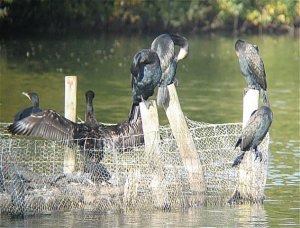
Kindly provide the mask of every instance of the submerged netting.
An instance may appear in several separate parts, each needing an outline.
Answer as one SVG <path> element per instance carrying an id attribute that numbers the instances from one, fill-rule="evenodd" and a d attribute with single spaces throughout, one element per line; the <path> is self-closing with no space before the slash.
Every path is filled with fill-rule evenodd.
<path id="1" fill-rule="evenodd" d="M 159 201 L 167 197 L 167 203 L 162 207 L 179 208 L 188 206 L 189 199 L 194 195 L 189 186 L 188 174 L 184 166 L 175 140 L 171 130 L 168 126 L 160 127 L 159 156 L 145 153 L 144 145 L 136 145 L 120 151 L 117 147 L 111 146 L 105 150 L 104 158 L 100 163 L 92 159 L 87 160 L 78 146 L 71 149 L 65 146 L 61 142 L 21 137 L 13 137 L 4 130 L 9 124 L 1 124 L 0 129 L 1 134 L 0 145 L 0 212 L 18 214 L 42 213 L 59 210 L 68 210 L 76 208 L 106 211 L 112 210 L 152 209 L 163 206 Z M 205 204 L 225 204 L 240 183 L 239 178 L 243 173 L 239 169 L 231 167 L 233 161 L 239 153 L 239 149 L 234 147 L 237 139 L 241 132 L 243 126 L 239 123 L 227 124 L 210 124 L 197 122 L 186 119 L 201 162 L 206 183 Z M 263 154 L 262 163 L 251 157 L 255 166 L 259 167 L 259 173 L 253 178 L 257 178 L 254 183 L 262 186 L 250 186 L 250 188 L 264 187 L 266 175 L 269 139 L 268 135 L 258 148 Z M 75 154 L 74 172 L 65 174 L 65 154 L 71 152 Z M 163 185 L 157 187 L 157 177 L 162 181 Z M 251 175 L 251 171 L 246 171 L 246 175 Z M 156 168 L 159 162 L 161 168 Z"/>

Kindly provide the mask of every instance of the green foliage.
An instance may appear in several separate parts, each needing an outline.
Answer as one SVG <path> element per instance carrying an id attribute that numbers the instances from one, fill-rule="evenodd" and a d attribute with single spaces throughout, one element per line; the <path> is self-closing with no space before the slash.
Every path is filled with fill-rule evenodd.
<path id="1" fill-rule="evenodd" d="M 247 25 L 254 27 L 262 26 L 267 27 L 269 26 L 276 27 L 284 25 L 291 26 L 299 26 L 300 8 L 300 0 L 184 0 L 163 0 L 157 1 L 137 0 L 42 0 L 0 0 L 0 28 L 55 32 L 73 29 L 96 31 L 137 31 L 142 32 L 146 30 L 153 31 L 174 29 L 178 30 L 200 29 L 207 28 L 212 30 L 226 28 L 234 24 L 235 28 Z"/>

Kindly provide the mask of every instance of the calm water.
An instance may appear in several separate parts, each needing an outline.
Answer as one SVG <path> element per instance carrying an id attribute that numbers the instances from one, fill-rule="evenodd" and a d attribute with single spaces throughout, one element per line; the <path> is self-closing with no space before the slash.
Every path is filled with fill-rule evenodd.
<path id="1" fill-rule="evenodd" d="M 253 206 L 245 205 L 233 207 L 222 207 L 191 209 L 186 211 L 158 212 L 137 212 L 96 214 L 95 212 L 81 211 L 61 213 L 54 213 L 50 215 L 31 217 L 21 220 L 0 216 L 0 226 L 28 227 L 53 225 L 70 227 L 75 226 L 95 226 L 100 224 L 106 227 L 112 227 L 128 225 L 139 227 L 152 227 L 229 226 L 261 226 L 265 227 L 299 225 L 300 201 L 299 183 L 300 175 L 299 165 L 300 157 L 299 105 L 300 49 L 299 39 L 283 36 L 241 37 L 258 45 L 266 68 L 269 96 L 274 116 L 274 120 L 270 132 L 271 139 L 269 173 L 266 190 L 266 200 L 263 206 Z M 20 93 L 23 91 L 36 91 L 40 96 L 41 108 L 50 108 L 62 113 L 64 109 L 64 75 L 78 75 L 78 117 L 83 119 L 85 106 L 84 92 L 91 88 L 96 94 L 94 104 L 98 121 L 104 122 L 119 122 L 127 118 L 131 102 L 130 77 L 130 66 L 133 56 L 138 50 L 149 47 L 153 37 L 116 37 L 62 38 L 18 39 L 2 40 L 0 48 L 0 122 L 11 122 L 15 113 L 31 103 Z M 242 91 L 246 84 L 240 73 L 238 62 L 234 50 L 235 37 L 205 37 L 187 36 L 190 44 L 190 54 L 178 67 L 177 76 L 179 83 L 178 93 L 183 111 L 192 120 L 214 123 L 241 122 L 242 116 Z M 162 125 L 167 123 L 163 110 L 159 109 Z"/>

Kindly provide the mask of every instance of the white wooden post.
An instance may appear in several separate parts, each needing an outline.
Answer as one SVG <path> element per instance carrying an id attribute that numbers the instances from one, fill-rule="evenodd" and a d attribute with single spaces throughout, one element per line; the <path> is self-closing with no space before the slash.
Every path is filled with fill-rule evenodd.
<path id="1" fill-rule="evenodd" d="M 77 94 L 77 76 L 66 76 L 65 79 L 65 117 L 70 120 L 74 122 L 76 121 L 76 116 Z"/>
<path id="2" fill-rule="evenodd" d="M 237 203 L 245 201 L 256 202 L 262 202 L 264 198 L 264 190 L 266 182 L 267 173 L 267 169 L 268 155 L 263 153 L 263 161 L 260 163 L 259 159 L 255 160 L 252 151 L 247 151 L 244 156 L 244 157 L 239 166 L 239 178 L 238 185 L 231 199 Z M 245 127 L 251 115 L 254 111 L 258 109 L 259 99 L 259 91 L 257 90 L 245 88 L 244 90 L 243 105 L 243 128 Z"/>
<path id="3" fill-rule="evenodd" d="M 202 167 L 197 150 L 192 137 L 191 133 L 190 133 L 186 122 L 185 117 L 182 111 L 174 84 L 168 85 L 169 97 L 169 101 L 165 108 L 166 113 L 170 124 L 171 129 L 177 143 L 182 160 L 185 167 L 189 174 L 189 178 L 190 188 L 193 194 L 193 200 L 194 200 L 201 204 L 205 201 L 206 186 L 206 182 L 204 176 Z"/>
<path id="4" fill-rule="evenodd" d="M 163 165 L 161 160 L 159 144 L 160 142 L 158 113 L 156 103 L 156 102 L 152 100 L 146 102 L 152 102 L 148 110 L 144 102 L 140 102 L 140 107 L 144 137 L 145 147 L 145 154 L 149 159 L 149 163 L 152 167 L 153 173 L 151 182 L 151 186 L 153 193 L 153 197 L 155 206 L 159 208 L 164 209 L 169 208 L 169 202 L 168 195 L 166 187 L 166 183 L 164 179 Z"/>
<path id="5" fill-rule="evenodd" d="M 76 118 L 77 92 L 77 76 L 65 76 L 65 117 L 70 120 L 74 122 L 76 122 Z M 75 154 L 73 150 L 69 148 L 66 148 L 64 158 L 64 173 L 72 173 L 75 169 Z"/>
<path id="6" fill-rule="evenodd" d="M 159 122 L 157 108 L 155 101 L 151 100 L 146 102 L 151 102 L 149 109 L 146 106 L 144 102 L 140 102 L 140 109 L 142 120 L 143 131 L 144 135 L 145 147 L 145 154 L 150 155 L 155 154 L 159 156 L 160 156 L 159 145 L 160 140 L 159 133 Z"/>
<path id="7" fill-rule="evenodd" d="M 253 112 L 254 111 L 258 109 L 259 94 L 259 90 L 257 90 L 245 88 L 244 90 L 243 105 L 243 128 L 245 127 L 250 117 Z"/>

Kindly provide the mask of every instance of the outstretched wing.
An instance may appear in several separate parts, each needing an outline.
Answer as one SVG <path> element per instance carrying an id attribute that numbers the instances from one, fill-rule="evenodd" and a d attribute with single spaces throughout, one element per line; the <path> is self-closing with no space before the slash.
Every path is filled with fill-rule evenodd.
<path id="1" fill-rule="evenodd" d="M 37 113 L 32 114 L 29 116 L 19 121 L 15 122 L 8 127 L 8 130 L 14 135 L 19 135 L 41 137 L 46 139 L 55 140 L 61 140 L 74 139 L 74 134 L 77 130 L 78 127 L 77 124 L 69 120 L 52 110 L 45 110 L 45 111 Z"/>

